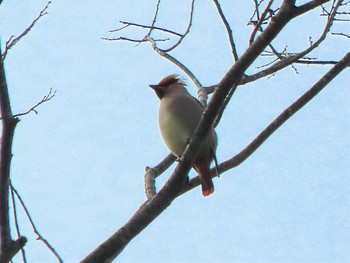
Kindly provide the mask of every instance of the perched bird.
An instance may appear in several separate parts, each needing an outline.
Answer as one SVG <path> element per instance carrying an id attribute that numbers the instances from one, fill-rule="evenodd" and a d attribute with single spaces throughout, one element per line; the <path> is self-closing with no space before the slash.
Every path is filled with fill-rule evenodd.
<path id="1" fill-rule="evenodd" d="M 201 118 L 204 109 L 198 100 L 191 96 L 186 89 L 184 80 L 177 75 L 173 74 L 163 78 L 157 85 L 149 85 L 155 92 L 160 100 L 159 115 L 159 123 L 160 129 L 164 142 L 170 150 L 176 157 L 180 158 L 191 138 Z M 214 158 L 216 162 L 215 154 L 217 146 L 217 137 L 213 127 L 210 130 L 207 136 L 203 141 L 199 151 L 198 155 L 194 161 L 193 167 L 199 175 L 202 188 L 202 192 L 203 196 L 208 196 L 214 192 L 214 188 L 210 173 L 210 165 Z"/>

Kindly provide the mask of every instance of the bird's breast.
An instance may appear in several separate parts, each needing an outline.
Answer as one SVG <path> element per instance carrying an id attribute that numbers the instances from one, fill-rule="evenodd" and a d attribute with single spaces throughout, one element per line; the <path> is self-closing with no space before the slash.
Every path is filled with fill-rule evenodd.
<path id="1" fill-rule="evenodd" d="M 201 116 L 201 110 L 196 108 L 192 105 L 188 105 L 188 103 L 183 103 L 179 100 L 162 100 L 159 111 L 159 123 L 160 129 L 163 139 L 167 146 L 173 154 L 177 156 L 181 156 L 185 149 L 187 144 L 193 133 L 198 123 Z"/>

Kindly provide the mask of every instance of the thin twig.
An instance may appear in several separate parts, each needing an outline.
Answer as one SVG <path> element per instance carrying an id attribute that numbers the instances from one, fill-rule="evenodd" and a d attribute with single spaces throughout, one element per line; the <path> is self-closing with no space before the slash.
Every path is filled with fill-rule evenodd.
<path id="1" fill-rule="evenodd" d="M 154 40 L 150 38 L 147 40 L 151 43 L 152 47 L 154 50 L 156 52 L 161 56 L 167 59 L 178 67 L 185 72 L 186 75 L 190 78 L 197 88 L 198 89 L 202 88 L 202 86 L 198 79 L 195 76 L 188 67 L 187 67 L 178 60 L 176 59 L 172 56 L 165 52 L 161 49 L 158 48 Z"/>
<path id="2" fill-rule="evenodd" d="M 111 38 L 109 37 L 103 37 L 100 39 L 110 41 L 123 41 L 134 42 L 139 44 L 143 42 L 148 42 L 148 40 L 144 38 L 142 39 L 135 39 L 124 37 Z M 168 38 L 164 39 L 154 39 L 155 43 L 156 42 L 168 41 L 170 39 Z"/>
<path id="3" fill-rule="evenodd" d="M 138 27 L 143 28 L 156 30 L 175 35 L 179 37 L 182 37 L 183 35 L 174 31 L 164 28 L 153 26 L 153 27 L 151 26 L 135 23 L 123 21 L 120 21 L 118 22 L 125 25 L 123 27 L 108 31 L 110 32 L 108 33 L 114 33 L 122 30 L 130 26 Z"/>
<path id="4" fill-rule="evenodd" d="M 281 11 L 275 16 L 275 20 L 265 29 L 263 36 L 258 38 L 242 55 L 239 59 L 227 72 L 219 84 L 219 87 L 214 94 L 199 123 L 189 143 L 173 173 L 157 195 L 150 200 L 146 201 L 122 227 L 103 242 L 93 251 L 82 260 L 80 263 L 111 262 L 120 254 L 130 241 L 142 231 L 168 207 L 169 207 L 183 187 L 186 182 L 187 176 L 194 160 L 199 151 L 201 143 L 205 138 L 217 115 L 226 96 L 230 91 L 234 83 L 239 82 L 242 76 L 249 66 L 256 60 L 259 55 L 267 46 L 279 33 L 287 23 L 301 13 L 297 14 L 293 8 L 293 1 L 284 0 L 281 6 Z M 321 0 L 316 2 L 320 4 L 327 0 Z M 304 13 L 310 10 L 305 8 Z"/>
<path id="5" fill-rule="evenodd" d="M 260 18 L 259 15 L 259 7 L 261 3 L 258 4 L 255 0 L 255 4 L 256 8 L 257 21 L 253 30 L 250 37 L 249 42 L 250 46 L 252 44 L 255 38 L 257 32 L 259 31 L 263 31 L 262 27 L 261 26 L 262 24 L 265 20 L 266 16 L 269 12 L 271 6 L 274 1 L 275 0 L 270 0 Z"/>
<path id="6" fill-rule="evenodd" d="M 49 6 L 51 3 L 51 1 L 50 0 L 42 10 L 41 10 L 39 14 L 32 22 L 19 36 L 15 37 L 12 35 L 8 41 L 6 42 L 5 47 L 4 53 L 2 55 L 4 61 L 5 59 L 7 54 L 9 50 L 21 40 L 24 36 L 28 34 L 31 29 L 33 28 L 37 21 L 38 21 L 44 16 L 47 14 L 47 10 Z"/>
<path id="7" fill-rule="evenodd" d="M 273 74 L 278 71 L 294 63 L 303 58 L 312 51 L 320 45 L 325 39 L 331 28 L 337 11 L 343 0 L 338 0 L 329 13 L 329 15 L 323 31 L 318 40 L 311 44 L 308 48 L 301 52 L 297 53 L 294 55 L 290 53 L 286 56 L 282 56 L 282 59 L 274 64 L 270 67 L 266 69 L 252 75 L 246 76 L 241 80 L 240 85 L 243 85 L 249 82 L 251 82 L 263 77 Z M 296 12 L 297 14 L 303 13 L 307 10 L 314 8 L 320 4 L 312 1 L 297 7 Z"/>
<path id="8" fill-rule="evenodd" d="M 350 38 L 350 35 L 343 33 L 332 33 L 332 35 L 338 36 L 342 36 L 348 38 Z"/>
<path id="9" fill-rule="evenodd" d="M 158 53 L 161 56 L 167 59 L 185 72 L 186 74 L 192 81 L 195 85 L 197 89 L 197 95 L 199 102 L 204 106 L 202 107 L 206 107 L 207 103 L 208 95 L 207 89 L 203 88 L 202 84 L 199 81 L 191 71 L 183 64 L 172 56 L 162 50 L 158 48 L 154 40 L 150 38 L 148 40 L 151 44 L 154 51 Z"/>
<path id="10" fill-rule="evenodd" d="M 342 72 L 345 68 L 350 66 L 350 52 L 348 52 L 338 63 L 323 76 L 306 92 L 287 108 L 268 125 L 264 130 L 241 151 L 233 157 L 227 160 L 222 163 L 217 167 L 220 175 L 225 172 L 240 165 L 258 149 L 275 131 L 279 128 L 291 117 L 307 104 L 320 92 L 336 77 Z M 200 184 L 198 175 L 190 180 L 186 188 L 182 190 L 179 194 L 180 195 L 196 187 Z M 217 176 L 215 167 L 211 171 L 212 178 Z"/>
<path id="11" fill-rule="evenodd" d="M 38 114 L 38 111 L 36 109 L 37 107 L 46 102 L 51 100 L 55 95 L 56 94 L 56 90 L 53 91 L 52 88 L 50 88 L 49 93 L 42 98 L 41 101 L 40 101 L 32 107 L 25 112 L 16 114 L 15 113 L 14 117 L 18 117 L 29 114 L 31 112 L 35 112 L 33 113 Z"/>
<path id="12" fill-rule="evenodd" d="M 37 236 L 37 240 L 38 240 L 42 241 L 45 245 L 58 260 L 60 263 L 64 263 L 62 259 L 56 251 L 45 238 L 41 235 L 37 229 L 29 212 L 23 200 L 16 189 L 14 188 L 12 184 L 10 184 L 10 187 L 18 199 L 25 212 L 26 215 L 32 227 L 34 232 Z"/>
<path id="13" fill-rule="evenodd" d="M 238 60 L 238 56 L 236 47 L 233 36 L 232 30 L 223 12 L 220 4 L 218 0 L 213 0 L 219 14 L 225 26 L 229 39 L 229 40 L 231 47 L 231 51 L 233 55 L 234 59 L 234 61 L 236 61 Z"/>
<path id="14" fill-rule="evenodd" d="M 167 49 L 161 50 L 166 53 L 171 51 L 175 49 L 178 45 L 179 46 L 184 39 L 188 34 L 192 25 L 193 16 L 194 10 L 194 6 L 195 0 L 192 0 L 190 14 L 190 16 L 187 28 L 185 32 L 180 38 L 177 43 L 176 43 L 171 47 Z"/>
<path id="15" fill-rule="evenodd" d="M 15 227 L 16 229 L 17 237 L 19 238 L 21 237 L 19 225 L 18 220 L 16 204 L 14 196 L 15 196 L 14 191 L 12 187 L 12 183 L 10 180 L 10 188 L 12 204 L 14 216 Z M 27 263 L 25 252 L 24 248 L 21 248 L 22 258 L 24 263 Z"/>
<path id="16" fill-rule="evenodd" d="M 157 2 L 155 14 L 151 24 L 150 29 L 148 33 L 145 38 L 148 39 L 150 36 L 154 28 L 157 18 L 159 10 L 160 2 L 160 0 L 157 1 Z"/>

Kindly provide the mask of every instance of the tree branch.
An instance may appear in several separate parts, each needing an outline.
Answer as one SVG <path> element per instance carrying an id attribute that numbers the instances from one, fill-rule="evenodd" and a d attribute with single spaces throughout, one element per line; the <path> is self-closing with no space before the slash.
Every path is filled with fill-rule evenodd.
<path id="1" fill-rule="evenodd" d="M 15 194 L 19 201 L 32 227 L 34 232 L 37 236 L 37 240 L 39 240 L 43 242 L 44 244 L 56 258 L 57 258 L 58 262 L 63 263 L 63 261 L 62 259 L 53 247 L 39 232 L 36 226 L 35 225 L 33 220 L 23 200 L 16 189 L 14 188 L 12 184 L 10 184 L 11 191 Z"/>
<path id="2" fill-rule="evenodd" d="M 240 85 L 243 85 L 249 82 L 251 82 L 263 77 L 270 75 L 288 66 L 303 58 L 304 57 L 316 48 L 323 42 L 328 34 L 333 23 L 334 17 L 336 14 L 336 12 L 341 4 L 342 0 L 338 0 L 337 4 L 333 7 L 331 12 L 328 18 L 324 29 L 321 35 L 318 40 L 311 44 L 308 48 L 301 52 L 294 54 L 289 54 L 282 56 L 281 60 L 275 63 L 270 67 L 257 73 L 253 74 L 249 76 L 246 76 L 241 80 Z M 294 15 L 298 16 L 310 10 L 309 8 L 313 7 L 315 8 L 324 3 L 329 1 L 324 0 L 320 1 L 320 0 L 316 1 L 314 1 L 310 1 L 314 3 L 312 5 L 307 3 L 303 6 L 301 10 L 298 7 L 294 9 Z M 319 3 L 316 6 L 314 2 Z"/>
<path id="3" fill-rule="evenodd" d="M 124 21 L 119 21 L 119 23 L 123 24 L 126 26 L 112 30 L 108 31 L 111 33 L 117 32 L 122 30 L 130 26 L 140 27 L 142 28 L 156 30 L 162 31 L 166 33 L 172 34 L 179 37 L 182 37 L 182 34 L 176 32 L 168 29 L 154 26 L 155 25 L 151 26 L 141 24 Z"/>
<path id="4" fill-rule="evenodd" d="M 49 101 L 55 96 L 56 92 L 56 90 L 53 91 L 52 88 L 50 88 L 49 93 L 42 98 L 41 101 L 40 101 L 25 112 L 16 114 L 15 113 L 14 117 L 18 117 L 29 114 L 30 112 L 34 112 L 35 114 L 39 114 L 38 113 L 36 109 L 38 107 L 42 104 Z"/>
<path id="5" fill-rule="evenodd" d="M 0 217 L 0 262 L 6 262 L 10 260 L 26 242 L 26 238 L 20 238 L 16 241 L 12 241 L 10 232 L 9 217 L 9 187 L 10 171 L 12 155 L 12 145 L 14 132 L 18 119 L 13 117 L 10 103 L 7 85 L 6 81 L 5 72 L 2 56 L 0 56 L 0 110 L 2 126 L 2 132 L 0 144 Z M 0 54 L 1 52 L 1 42 L 0 44 Z"/>
<path id="6" fill-rule="evenodd" d="M 282 4 L 280 10 L 264 31 L 231 68 L 220 82 L 218 87 L 203 114 L 200 122 L 191 140 L 174 171 L 159 193 L 141 206 L 127 223 L 99 246 L 84 259 L 81 262 L 85 263 L 90 262 L 110 262 L 117 257 L 129 242 L 155 219 L 160 214 L 166 209 L 179 194 L 185 186 L 188 173 L 191 168 L 192 164 L 198 153 L 201 143 L 207 134 L 209 127 L 213 125 L 215 119 L 227 95 L 234 84 L 239 82 L 244 72 L 255 60 L 266 47 L 278 34 L 287 23 L 295 16 L 294 1 L 286 0 Z"/>
<path id="7" fill-rule="evenodd" d="M 158 15 L 160 3 L 160 0 L 157 1 L 157 2 L 155 14 L 151 24 L 150 29 L 148 33 L 145 38 L 148 39 L 150 36 L 154 28 Z"/>
<path id="8" fill-rule="evenodd" d="M 343 58 L 316 83 L 306 92 L 286 109 L 265 128 L 252 142 L 239 153 L 225 162 L 221 163 L 218 167 L 219 175 L 229 170 L 238 166 L 242 163 L 256 151 L 269 137 L 291 117 L 314 98 L 317 94 L 321 91 L 337 76 L 345 69 L 350 66 L 350 52 L 348 52 Z M 200 184 L 198 176 L 190 180 L 188 186 L 178 195 L 180 195 L 196 187 Z M 216 169 L 211 170 L 212 177 L 216 177 Z"/>
<path id="9" fill-rule="evenodd" d="M 147 166 L 145 169 L 146 172 L 144 176 L 145 188 L 145 193 L 148 200 L 149 200 L 156 195 L 155 180 L 156 178 L 166 170 L 176 161 L 176 157 L 172 154 L 171 153 L 163 159 L 159 164 L 152 168 L 151 168 Z"/>
<path id="10" fill-rule="evenodd" d="M 10 182 L 11 198 L 13 211 L 15 227 L 16 229 L 18 239 L 19 238 L 21 237 L 19 225 L 18 221 L 17 210 L 15 199 L 15 195 L 14 190 L 13 191 L 11 180 Z M 25 252 L 24 248 L 21 248 L 23 262 L 26 263 L 27 263 Z"/>
<path id="11" fill-rule="evenodd" d="M 267 15 L 274 0 L 270 0 L 263 13 L 260 18 L 259 13 L 259 5 L 256 0 L 255 2 L 257 19 L 257 21 L 253 30 L 250 37 L 249 42 L 250 46 L 253 43 L 257 32 L 259 31 L 263 31 L 261 27 L 266 18 L 266 14 Z"/>
<path id="12" fill-rule="evenodd" d="M 4 53 L 2 54 L 2 58 L 4 61 L 8 52 L 13 46 L 17 44 L 17 42 L 21 40 L 24 36 L 28 34 L 31 29 L 33 28 L 37 21 L 38 21 L 44 16 L 47 14 L 47 10 L 49 6 L 51 3 L 51 1 L 49 1 L 39 14 L 32 22 L 19 36 L 16 37 L 15 38 L 13 34 L 7 42 L 6 41 Z"/>
<path id="13" fill-rule="evenodd" d="M 167 49 L 161 50 L 166 53 L 171 51 L 175 49 L 178 45 L 180 45 L 183 40 L 188 34 L 192 25 L 193 15 L 194 10 L 194 6 L 195 0 L 192 0 L 190 14 L 190 16 L 187 28 L 185 32 L 180 38 L 176 44 L 175 44 L 171 47 Z"/>
<path id="14" fill-rule="evenodd" d="M 185 72 L 185 73 L 192 81 L 195 85 L 197 89 L 197 95 L 199 102 L 204 106 L 202 107 L 206 107 L 207 103 L 208 94 L 208 90 L 202 86 L 202 85 L 192 72 L 183 64 L 178 60 L 169 54 L 158 48 L 155 42 L 152 38 L 147 39 L 152 45 L 153 50 L 156 52 L 161 56 L 167 59 Z"/>
<path id="15" fill-rule="evenodd" d="M 231 47 L 231 51 L 233 55 L 234 59 L 234 61 L 236 61 L 238 60 L 238 56 L 236 47 L 233 36 L 232 30 L 223 12 L 219 2 L 218 0 L 213 0 L 219 14 L 219 15 L 223 22 L 226 29 Z"/>

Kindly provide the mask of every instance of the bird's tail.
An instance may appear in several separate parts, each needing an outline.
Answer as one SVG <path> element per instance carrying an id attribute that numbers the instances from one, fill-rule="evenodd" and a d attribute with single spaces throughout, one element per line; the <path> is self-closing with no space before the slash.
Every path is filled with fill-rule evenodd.
<path id="1" fill-rule="evenodd" d="M 196 171 L 199 175 L 202 189 L 202 194 L 204 197 L 208 196 L 214 192 L 214 187 L 210 173 L 210 160 L 198 160 L 193 166 Z"/>

